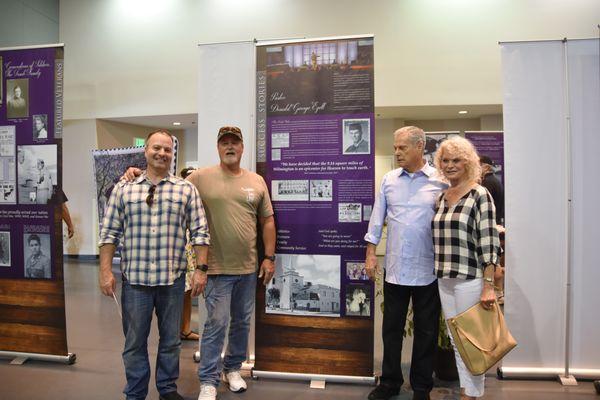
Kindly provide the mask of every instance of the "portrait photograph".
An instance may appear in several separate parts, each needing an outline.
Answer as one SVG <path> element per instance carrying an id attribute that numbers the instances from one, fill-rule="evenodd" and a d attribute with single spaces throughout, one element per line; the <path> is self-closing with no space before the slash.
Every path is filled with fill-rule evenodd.
<path id="1" fill-rule="evenodd" d="M 7 119 L 25 118 L 29 116 L 29 79 L 8 79 L 6 82 L 6 93 Z"/>
<path id="2" fill-rule="evenodd" d="M 42 114 L 32 116 L 33 132 L 33 141 L 45 141 L 48 137 L 47 119 L 47 115 Z"/>
<path id="3" fill-rule="evenodd" d="M 11 251 L 10 232 L 0 231 L 0 267 L 11 267 Z"/>
<path id="4" fill-rule="evenodd" d="M 343 155 L 364 154 L 370 154 L 370 119 L 345 119 L 342 121 L 343 127 Z"/>
<path id="5" fill-rule="evenodd" d="M 370 305 L 371 301 L 370 296 L 370 284 L 348 284 L 346 287 L 346 316 L 366 317 L 370 316 Z"/>
<path id="6" fill-rule="evenodd" d="M 57 184 L 57 154 L 56 145 L 24 145 L 22 146 L 17 146 L 17 166 L 18 196 L 19 204 L 47 204 L 53 193 L 54 189 Z"/>
<path id="7" fill-rule="evenodd" d="M 34 279 L 51 279 L 51 256 L 50 235 L 42 233 L 25 233 L 23 238 L 25 266 L 24 277 Z"/>

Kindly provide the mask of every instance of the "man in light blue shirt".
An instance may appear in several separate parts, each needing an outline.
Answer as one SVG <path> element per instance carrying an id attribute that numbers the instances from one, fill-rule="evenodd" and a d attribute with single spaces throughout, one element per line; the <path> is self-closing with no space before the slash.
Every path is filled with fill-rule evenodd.
<path id="1" fill-rule="evenodd" d="M 387 241 L 385 261 L 383 336 L 384 353 L 380 383 L 369 395 L 369 400 L 386 400 L 398 394 L 404 381 L 401 369 L 401 354 L 403 335 L 409 303 L 412 298 L 414 329 L 414 337 L 410 376 L 414 400 L 429 399 L 429 393 L 433 386 L 433 359 L 437 343 L 440 306 L 437 282 L 434 272 L 434 257 L 431 230 L 431 221 L 435 211 L 435 204 L 439 193 L 447 187 L 435 169 L 427 164 L 423 158 L 425 135 L 422 129 L 410 125 L 394 132 L 394 149 L 396 161 L 400 167 L 384 175 L 373 209 L 367 234 L 366 272 L 373 281 L 380 271 L 375 250 L 381 238 L 384 222 L 387 221 Z"/>

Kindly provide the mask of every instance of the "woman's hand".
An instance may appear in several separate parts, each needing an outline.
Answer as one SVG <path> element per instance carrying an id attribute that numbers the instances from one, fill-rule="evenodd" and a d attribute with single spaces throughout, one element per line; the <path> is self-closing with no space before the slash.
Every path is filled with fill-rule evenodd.
<path id="1" fill-rule="evenodd" d="M 483 289 L 481 293 L 480 302 L 483 308 L 487 310 L 491 309 L 496 300 L 496 298 L 493 284 L 487 283 L 489 282 L 484 281 Z"/>

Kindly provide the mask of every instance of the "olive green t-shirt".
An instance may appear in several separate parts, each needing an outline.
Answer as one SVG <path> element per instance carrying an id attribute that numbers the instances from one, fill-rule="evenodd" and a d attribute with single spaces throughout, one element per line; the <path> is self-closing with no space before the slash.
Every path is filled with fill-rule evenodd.
<path id="1" fill-rule="evenodd" d="M 232 176 L 224 172 L 221 167 L 217 165 L 196 170 L 187 178 L 199 191 L 207 217 L 211 239 L 208 254 L 209 274 L 221 274 L 232 275 L 254 273 L 257 268 L 257 251 L 256 247 L 257 233 L 257 218 L 264 218 L 273 215 L 273 211 L 266 183 L 262 177 L 250 171 L 243 169 L 240 176 Z"/>

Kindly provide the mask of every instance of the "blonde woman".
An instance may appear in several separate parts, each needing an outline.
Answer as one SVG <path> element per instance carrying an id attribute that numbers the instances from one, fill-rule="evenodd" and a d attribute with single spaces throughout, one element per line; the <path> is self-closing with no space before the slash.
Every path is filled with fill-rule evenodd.
<path id="1" fill-rule="evenodd" d="M 500 247 L 498 233 L 496 227 L 494 203 L 488 191 L 478 183 L 482 174 L 478 156 L 471 142 L 459 136 L 455 136 L 443 142 L 437 151 L 434 161 L 436 167 L 451 186 L 439 196 L 436 213 L 432 221 L 432 232 L 435 256 L 435 272 L 437 276 L 442 307 L 446 318 L 454 317 L 480 301 L 484 308 L 489 309 L 495 300 L 493 280 L 495 266 L 499 261 Z M 461 399 L 475 399 L 484 395 L 484 375 L 475 376 L 470 374 L 453 343 L 461 388 Z"/>

